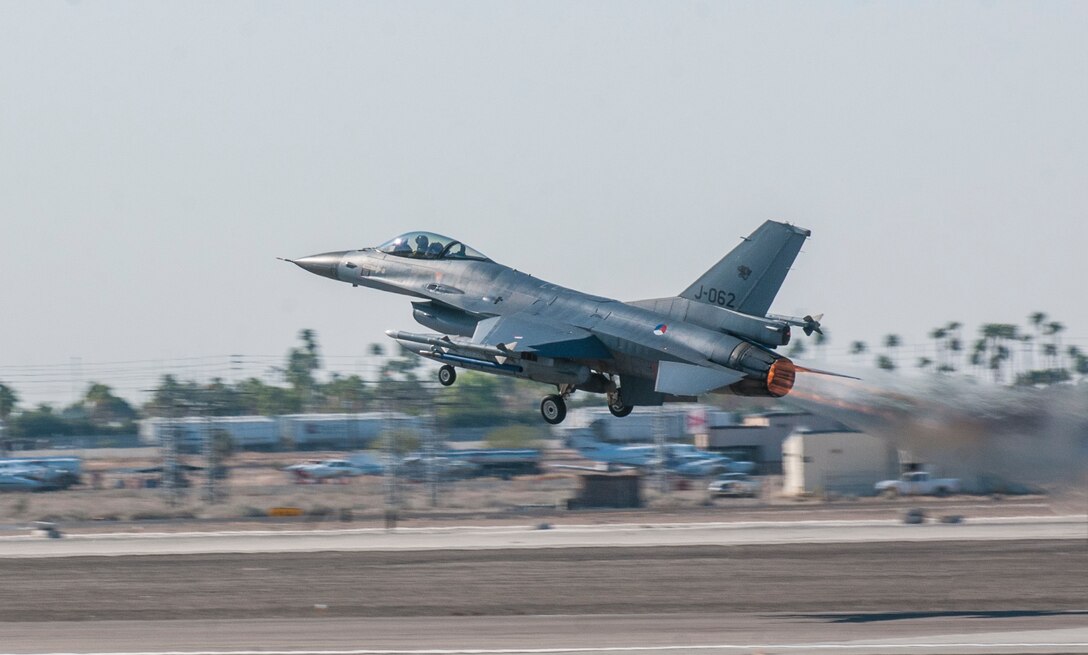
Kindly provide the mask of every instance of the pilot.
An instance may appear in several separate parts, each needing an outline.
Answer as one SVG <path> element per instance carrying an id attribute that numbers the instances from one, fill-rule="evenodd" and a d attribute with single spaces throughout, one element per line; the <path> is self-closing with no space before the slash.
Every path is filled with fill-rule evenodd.
<path id="1" fill-rule="evenodd" d="M 428 249 L 429 241 L 428 236 L 421 234 L 416 236 L 416 247 L 415 255 L 417 258 L 421 258 L 425 257 Z"/>

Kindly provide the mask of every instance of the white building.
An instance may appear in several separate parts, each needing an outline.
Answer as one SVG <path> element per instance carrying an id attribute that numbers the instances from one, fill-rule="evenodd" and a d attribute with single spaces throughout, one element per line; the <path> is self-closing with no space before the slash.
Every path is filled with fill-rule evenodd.
<path id="1" fill-rule="evenodd" d="M 179 448 L 186 451 L 197 451 L 201 449 L 207 437 L 217 431 L 228 433 L 235 448 L 241 450 L 271 450 L 278 449 L 281 441 L 279 427 L 275 419 L 263 416 L 246 416 L 200 417 L 191 416 L 187 417 L 171 418 L 155 417 L 139 421 L 139 434 L 141 443 L 157 446 L 161 444 L 165 434 L 170 431 L 178 441 Z"/>
<path id="2" fill-rule="evenodd" d="M 874 483 L 880 480 L 896 477 L 898 473 L 898 453 L 888 441 L 864 433 L 847 431 L 823 432 L 796 431 L 785 439 L 782 445 L 783 471 L 783 494 L 790 495 L 834 493 L 860 495 L 872 495 Z"/>

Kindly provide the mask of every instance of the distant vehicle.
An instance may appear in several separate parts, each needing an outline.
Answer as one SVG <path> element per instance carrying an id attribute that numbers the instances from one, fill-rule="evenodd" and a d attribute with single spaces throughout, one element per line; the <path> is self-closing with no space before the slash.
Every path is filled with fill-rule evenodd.
<path id="1" fill-rule="evenodd" d="M 420 455 L 409 455 L 399 462 L 397 469 L 397 474 L 411 480 L 423 481 L 427 479 L 433 467 L 434 472 L 438 479 L 444 480 L 463 479 L 480 474 L 481 467 L 477 464 L 468 460 L 451 458 L 444 456 L 437 456 L 431 457 Z"/>
<path id="2" fill-rule="evenodd" d="M 740 497 L 749 497 L 753 498 L 759 496 L 761 487 L 760 482 L 744 473 L 733 472 L 722 474 L 708 485 L 708 491 L 717 496 Z"/>
<path id="3" fill-rule="evenodd" d="M 24 475 L 19 472 L 7 471 L 0 471 L 0 492 L 7 491 L 38 491 L 47 489 L 45 484 L 41 481 Z"/>
<path id="4" fill-rule="evenodd" d="M 678 475 L 701 477 L 729 472 L 749 473 L 755 469 L 755 463 L 736 461 L 726 456 L 698 449 L 691 444 L 664 444 L 664 465 L 667 470 Z M 609 464 L 630 466 L 638 468 L 655 468 L 662 461 L 657 445 L 649 444 L 620 446 L 582 437 L 575 437 L 570 444 L 585 458 Z"/>
<path id="5" fill-rule="evenodd" d="M 66 489 L 73 485 L 81 482 L 80 472 L 81 464 L 79 458 L 69 457 L 46 457 L 42 458 L 16 458 L 0 459 L 0 475 L 35 481 L 34 490 L 53 490 Z M 11 481 L 9 486 L 19 486 L 19 482 Z"/>
<path id="6" fill-rule="evenodd" d="M 476 449 L 454 449 L 437 452 L 436 456 L 456 462 L 472 464 L 472 469 L 463 468 L 459 470 L 476 475 L 491 475 L 506 478 L 516 475 L 530 475 L 540 473 L 541 454 L 539 450 L 529 448 L 521 449 L 480 448 Z"/>
<path id="7" fill-rule="evenodd" d="M 284 470 L 293 474 L 299 482 L 321 482 L 325 480 L 352 477 L 370 474 L 381 474 L 381 466 L 362 464 L 358 465 L 345 459 L 328 459 L 330 460 L 314 461 L 288 466 Z"/>
<path id="8" fill-rule="evenodd" d="M 877 494 L 892 498 L 900 496 L 932 495 L 941 497 L 960 492 L 961 488 L 960 480 L 955 478 L 933 478 L 929 472 L 923 471 L 906 472 L 897 480 L 885 480 L 876 483 L 874 487 Z"/>

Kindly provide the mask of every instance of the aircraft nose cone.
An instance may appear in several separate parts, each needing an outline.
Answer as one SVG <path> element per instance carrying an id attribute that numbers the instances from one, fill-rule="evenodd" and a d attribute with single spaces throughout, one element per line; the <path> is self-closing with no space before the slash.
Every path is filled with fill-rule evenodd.
<path id="1" fill-rule="evenodd" d="M 337 273 L 338 265 L 347 251 L 337 251 L 335 252 L 329 252 L 296 259 L 290 261 L 300 267 L 312 273 L 333 279 L 338 279 Z"/>

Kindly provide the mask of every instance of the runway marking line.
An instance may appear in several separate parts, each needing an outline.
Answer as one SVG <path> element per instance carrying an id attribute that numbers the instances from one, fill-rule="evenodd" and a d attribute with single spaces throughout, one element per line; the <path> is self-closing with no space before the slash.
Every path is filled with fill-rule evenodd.
<path id="1" fill-rule="evenodd" d="M 1088 642 L 1019 642 L 967 643 L 950 641 L 937 643 L 914 643 L 890 644 L 877 642 L 867 643 L 761 644 L 732 644 L 665 646 L 566 647 L 510 649 L 387 649 L 307 650 L 228 650 L 75 652 L 38 653 L 32 655 L 517 655 L 522 654 L 529 655 L 575 653 L 606 653 L 728 650 L 820 650 L 925 649 L 946 649 L 950 647 L 991 651 L 995 649 L 1046 648 L 1069 648 L 1088 649 Z M 28 655 L 24 654 L 10 654 L 0 653 L 0 655 Z"/>
<path id="2" fill-rule="evenodd" d="M 197 539 L 223 537 L 270 537 L 301 536 L 324 537 L 359 535 L 417 535 L 430 534 L 443 535 L 458 532 L 468 534 L 518 534 L 540 532 L 536 527 L 521 525 L 497 526 L 471 526 L 458 526 L 398 527 L 392 530 L 381 528 L 355 528 L 300 530 L 244 530 L 224 531 L 73 533 L 65 536 L 70 540 L 112 540 Z M 743 530 L 753 528 L 827 528 L 831 527 L 852 528 L 896 526 L 902 525 L 901 519 L 826 520 L 808 519 L 792 521 L 755 521 L 676 523 L 559 524 L 552 526 L 551 532 L 589 533 L 633 531 L 637 532 L 656 531 Z M 1071 515 L 1006 517 L 985 517 L 968 519 L 972 526 L 993 526 L 1015 524 L 1067 524 L 1088 523 L 1088 515 Z M 0 536 L 0 541 L 41 540 L 31 535 Z"/>

